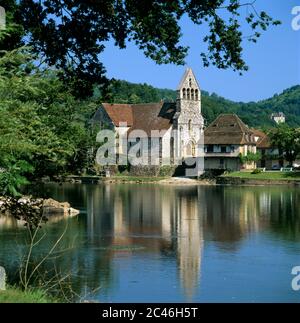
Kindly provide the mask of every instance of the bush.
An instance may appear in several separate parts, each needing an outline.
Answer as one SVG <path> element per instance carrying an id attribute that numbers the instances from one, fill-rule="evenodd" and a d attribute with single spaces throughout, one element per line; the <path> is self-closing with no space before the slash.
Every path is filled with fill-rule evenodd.
<path id="1" fill-rule="evenodd" d="M 258 174 L 262 173 L 262 170 L 260 169 L 255 169 L 250 173 L 253 174 Z"/>
<path id="2" fill-rule="evenodd" d="M 158 166 L 141 166 L 143 165 L 137 166 L 133 166 L 131 165 L 129 174 L 131 175 L 129 176 L 141 176 L 152 177 L 156 177 L 158 176 L 160 171 L 160 167 Z"/>
<path id="3" fill-rule="evenodd" d="M 176 166 L 169 165 L 167 166 L 161 166 L 159 172 L 159 176 L 162 177 L 172 177 L 174 175 L 176 168 Z"/>

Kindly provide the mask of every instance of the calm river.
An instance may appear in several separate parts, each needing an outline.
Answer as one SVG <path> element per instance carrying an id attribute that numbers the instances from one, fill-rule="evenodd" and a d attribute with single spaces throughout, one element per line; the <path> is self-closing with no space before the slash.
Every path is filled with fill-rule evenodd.
<path id="1" fill-rule="evenodd" d="M 106 184 L 100 185 L 66 184 L 62 185 L 48 184 L 39 192 L 61 201 L 69 201 L 74 208 L 78 208 L 81 212 L 77 218 L 53 218 L 45 227 L 47 234 L 38 247 L 38 251 L 42 252 L 48 249 L 62 232 L 66 229 L 60 248 L 64 249 L 64 254 L 56 259 L 57 267 L 72 273 L 76 291 L 81 297 L 104 302 L 300 302 L 300 292 L 293 291 L 291 285 L 292 277 L 291 273 L 293 266 L 300 266 L 300 189 L 284 187 L 243 187 L 175 186 L 148 184 Z M 15 267 L 24 247 L 25 229 L 14 220 L 0 216 L 0 264 L 4 266 L 11 272 Z"/>

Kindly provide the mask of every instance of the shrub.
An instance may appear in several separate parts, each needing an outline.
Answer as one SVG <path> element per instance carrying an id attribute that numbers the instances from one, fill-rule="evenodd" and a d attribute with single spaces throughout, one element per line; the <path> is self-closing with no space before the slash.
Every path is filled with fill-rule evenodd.
<path id="1" fill-rule="evenodd" d="M 254 169 L 251 173 L 252 174 L 258 174 L 262 173 L 262 170 L 258 169 Z"/>
<path id="2" fill-rule="evenodd" d="M 159 176 L 162 177 L 170 177 L 174 175 L 176 168 L 176 166 L 168 165 L 164 165 L 166 166 L 161 166 L 159 172 Z"/>

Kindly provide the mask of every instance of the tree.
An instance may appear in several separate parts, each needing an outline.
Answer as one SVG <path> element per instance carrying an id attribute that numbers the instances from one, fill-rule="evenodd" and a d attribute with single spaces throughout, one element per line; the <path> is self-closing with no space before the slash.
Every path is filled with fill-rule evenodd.
<path id="1" fill-rule="evenodd" d="M 278 148 L 280 156 L 278 157 L 285 158 L 292 166 L 297 157 L 300 153 L 300 129 L 290 127 L 284 124 L 280 125 L 269 133 L 270 139 L 273 146 Z"/>
<path id="2" fill-rule="evenodd" d="M 271 18 L 265 11 L 257 12 L 254 5 L 256 0 L 244 4 L 241 0 L 107 0 L 100 1 L 62 0 L 6 0 L 8 11 L 12 8 L 14 21 L 22 27 L 26 36 L 23 40 L 30 45 L 43 63 L 63 70 L 61 77 L 75 88 L 77 95 L 85 96 L 93 94 L 93 84 L 100 84 L 105 88 L 107 84 L 104 67 L 100 60 L 100 55 L 105 48 L 105 42 L 112 38 L 118 48 L 125 48 L 128 42 L 133 42 L 150 58 L 159 64 L 173 63 L 178 64 L 183 64 L 188 51 L 187 47 L 182 46 L 180 42 L 181 34 L 180 20 L 185 14 L 197 25 L 207 25 L 209 31 L 202 40 L 207 44 L 207 51 L 201 54 L 205 66 L 212 64 L 222 69 L 232 68 L 237 71 L 246 71 L 248 67 L 242 56 L 242 45 L 244 37 L 255 43 L 260 36 L 270 25 L 276 25 L 280 22 Z M 249 34 L 244 35 L 241 26 L 245 21 L 249 26 Z M 247 16 L 242 15 L 244 6 L 249 8 Z"/>
<path id="3" fill-rule="evenodd" d="M 32 63 L 36 60 L 25 47 L 21 49 L 7 52 L 0 58 L 0 179 L 0 195 L 17 195 L 21 184 L 25 184 L 27 179 L 61 174 L 70 170 L 75 171 L 84 167 L 85 160 L 83 156 L 92 144 L 93 136 L 88 129 L 86 121 L 97 106 L 94 102 L 79 101 L 69 92 L 58 78 L 56 72 L 41 70 Z M 74 160 L 81 160 L 76 164 L 79 169 L 75 169 Z"/>

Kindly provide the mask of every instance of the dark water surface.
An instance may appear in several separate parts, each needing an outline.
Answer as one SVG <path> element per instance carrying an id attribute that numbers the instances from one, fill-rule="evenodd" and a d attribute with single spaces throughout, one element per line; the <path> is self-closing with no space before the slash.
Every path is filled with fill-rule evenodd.
<path id="1" fill-rule="evenodd" d="M 148 184 L 116 184 L 94 185 L 68 184 L 63 185 L 49 184 L 44 187 L 42 193 L 61 201 L 69 201 L 73 207 L 81 210 L 81 214 L 75 218 L 53 218 L 46 226 L 47 235 L 38 248 L 42 252 L 48 249 L 67 226 L 61 247 L 66 249 L 64 255 L 56 260 L 57 266 L 72 272 L 78 294 L 103 302 L 286 302 L 300 302 L 300 292 L 293 291 L 291 287 L 292 276 L 291 271 L 294 266 L 300 265 L 300 189 L 284 187 L 225 187 L 175 186 Z M 25 230 L 12 219 L 0 217 L 0 263 L 12 271 L 24 249 Z"/>

